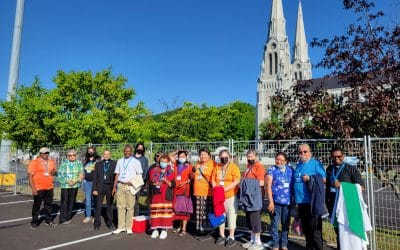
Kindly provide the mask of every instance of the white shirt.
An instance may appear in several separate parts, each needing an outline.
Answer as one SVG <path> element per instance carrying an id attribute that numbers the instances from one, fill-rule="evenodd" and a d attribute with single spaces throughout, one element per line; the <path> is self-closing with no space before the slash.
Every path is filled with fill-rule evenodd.
<path id="1" fill-rule="evenodd" d="M 136 175 L 141 175 L 142 173 L 142 169 L 140 161 L 131 156 L 130 158 L 122 158 L 117 161 L 116 169 L 115 170 L 114 174 L 119 174 L 118 179 L 118 181 L 124 182 L 128 182 Z"/>

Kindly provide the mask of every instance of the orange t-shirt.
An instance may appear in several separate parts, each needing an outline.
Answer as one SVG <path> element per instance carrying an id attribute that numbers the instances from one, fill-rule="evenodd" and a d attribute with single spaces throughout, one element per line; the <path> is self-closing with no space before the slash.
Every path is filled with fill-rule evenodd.
<path id="1" fill-rule="evenodd" d="M 248 165 L 246 170 L 243 175 L 243 178 L 252 178 L 260 180 L 264 180 L 265 176 L 265 169 L 263 165 L 258 161 L 252 166 L 252 167 Z"/>
<path id="2" fill-rule="evenodd" d="M 55 161 L 50 159 L 46 161 L 39 157 L 38 157 L 30 162 L 28 169 L 28 173 L 32 175 L 33 177 L 34 187 L 35 185 L 36 190 L 48 190 L 53 188 L 54 187 L 53 180 L 53 176 L 50 175 L 50 171 L 55 170 L 56 170 L 56 166 Z"/>
<path id="3" fill-rule="evenodd" d="M 196 166 L 196 171 L 194 174 L 194 191 L 193 195 L 196 196 L 211 196 L 211 191 L 212 191 L 210 187 L 211 183 L 211 179 L 213 171 L 214 171 L 215 163 L 213 160 L 210 160 L 203 164 L 198 163 Z"/>
<path id="4" fill-rule="evenodd" d="M 239 167 L 234 163 L 232 161 L 227 167 L 224 171 L 223 166 L 219 164 L 216 166 L 212 177 L 212 180 L 216 182 L 217 185 L 221 185 L 223 181 L 223 186 L 225 187 L 229 185 L 235 181 L 235 180 L 240 181 L 240 177 L 241 175 Z M 225 198 L 227 199 L 234 196 L 237 193 L 239 186 L 238 184 L 235 188 L 225 192 Z"/>

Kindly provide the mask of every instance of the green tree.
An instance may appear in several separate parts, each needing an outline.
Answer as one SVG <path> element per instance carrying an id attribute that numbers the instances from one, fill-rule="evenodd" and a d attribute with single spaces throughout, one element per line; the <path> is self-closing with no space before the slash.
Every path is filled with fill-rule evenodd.
<path id="1" fill-rule="evenodd" d="M 1 124 L 8 138 L 23 146 L 33 146 L 46 144 L 59 145 L 65 145 L 69 147 L 90 143 L 114 143 L 128 141 L 135 141 L 139 139 L 147 139 L 150 135 L 143 122 L 150 115 L 141 101 L 132 108 L 128 103 L 133 100 L 135 93 L 133 89 L 125 87 L 126 79 L 121 76 L 113 77 L 110 68 L 94 74 L 89 71 L 70 72 L 58 71 L 53 81 L 57 87 L 49 91 L 41 87 L 37 79 L 31 87 L 21 87 L 11 102 L 0 102 L 4 112 L 1 115 Z"/>

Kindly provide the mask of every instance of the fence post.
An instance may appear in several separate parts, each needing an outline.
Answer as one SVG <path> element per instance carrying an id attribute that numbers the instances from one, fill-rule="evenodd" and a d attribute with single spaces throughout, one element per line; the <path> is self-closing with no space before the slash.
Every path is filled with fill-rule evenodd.
<path id="1" fill-rule="evenodd" d="M 14 161 L 15 167 L 15 176 L 14 191 L 14 195 L 18 194 L 17 193 L 17 183 L 18 177 L 17 179 L 18 175 L 18 158 L 17 156 L 15 163 Z M 18 153 L 18 150 L 17 151 Z"/>

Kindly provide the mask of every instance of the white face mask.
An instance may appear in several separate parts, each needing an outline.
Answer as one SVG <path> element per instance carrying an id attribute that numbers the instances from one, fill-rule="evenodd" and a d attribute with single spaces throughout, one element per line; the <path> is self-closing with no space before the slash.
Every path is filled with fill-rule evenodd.
<path id="1" fill-rule="evenodd" d="M 277 166 L 280 170 L 285 169 L 286 165 L 277 165 Z"/>
<path id="2" fill-rule="evenodd" d="M 187 159 L 185 158 L 180 158 L 179 157 L 178 162 L 183 164 L 184 163 L 185 163 Z"/>

